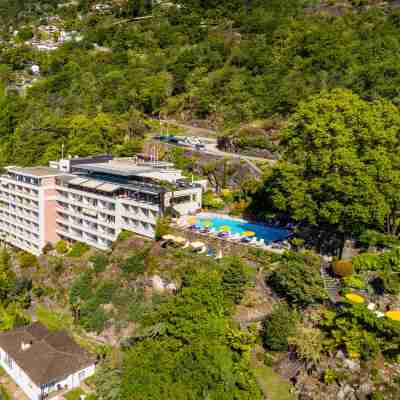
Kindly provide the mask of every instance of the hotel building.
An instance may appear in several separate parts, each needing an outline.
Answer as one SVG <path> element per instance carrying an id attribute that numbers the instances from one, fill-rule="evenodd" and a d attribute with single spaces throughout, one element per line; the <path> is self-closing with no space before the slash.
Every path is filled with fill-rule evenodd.
<path id="1" fill-rule="evenodd" d="M 154 239 L 157 219 L 164 215 L 184 215 L 198 211 L 201 207 L 202 188 L 200 184 L 189 181 L 183 177 L 181 171 L 176 169 L 170 163 L 155 161 L 149 162 L 127 159 L 113 159 L 107 156 L 88 158 L 74 158 L 51 163 L 52 168 L 41 167 L 27 168 L 8 167 L 6 174 L 0 178 L 1 186 L 0 196 L 3 203 L 0 214 L 0 231 L 5 241 L 17 247 L 38 255 L 47 242 L 53 243 L 60 239 L 83 242 L 103 250 L 108 249 L 123 229 Z"/>
<path id="2" fill-rule="evenodd" d="M 0 231 L 1 239 L 16 247 L 34 254 L 39 255 L 46 243 L 53 243 L 58 240 L 55 230 L 54 224 L 56 217 L 56 199 L 57 195 L 55 177 L 60 173 L 56 169 L 45 167 L 33 167 L 29 168 L 7 167 L 6 173 L 0 176 Z"/>

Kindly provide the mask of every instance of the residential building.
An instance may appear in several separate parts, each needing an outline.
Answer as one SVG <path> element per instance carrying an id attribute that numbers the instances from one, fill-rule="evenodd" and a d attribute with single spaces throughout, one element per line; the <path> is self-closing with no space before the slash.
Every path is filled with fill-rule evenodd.
<path id="1" fill-rule="evenodd" d="M 29 168 L 7 167 L 4 175 L 0 177 L 0 234 L 2 239 L 9 244 L 37 255 L 41 253 L 44 246 L 62 239 L 69 241 L 80 241 L 103 250 L 108 249 L 122 230 L 128 230 L 149 238 L 154 238 L 157 219 L 167 214 L 179 216 L 194 213 L 202 207 L 202 182 L 192 182 L 183 177 L 182 172 L 174 168 L 173 164 L 159 161 L 141 161 L 137 159 L 114 159 L 110 156 L 96 156 L 83 158 L 69 158 L 50 163 L 50 167 L 33 167 Z"/>
<path id="2" fill-rule="evenodd" d="M 29 168 L 11 167 L 6 167 L 6 173 L 0 176 L 0 233 L 2 240 L 18 248 L 25 250 L 39 256 L 46 243 L 53 243 L 57 241 L 58 237 L 55 230 L 56 210 L 56 196 L 55 177 L 61 173 L 56 169 L 45 167 L 33 167 Z"/>
<path id="3" fill-rule="evenodd" d="M 72 166 L 69 174 L 60 175 L 56 178 L 57 186 L 57 235 L 65 240 L 80 241 L 101 249 L 107 249 L 115 241 L 122 230 L 128 230 L 150 238 L 154 238 L 157 219 L 167 213 L 178 215 L 184 215 L 197 212 L 201 208 L 202 188 L 200 184 L 190 182 L 183 178 L 181 171 L 173 168 L 173 164 L 155 161 L 149 162 L 135 160 L 117 159 L 102 163 L 76 164 Z"/>
<path id="4" fill-rule="evenodd" d="M 38 322 L 37 322 L 29 326 L 19 328 L 9 331 L 0 333 L 0 365 L 13 380 L 24 392 L 30 400 L 41 400 L 58 391 L 73 389 L 79 386 L 87 378 L 93 375 L 95 371 L 95 360 L 70 337 L 66 332 L 60 331 L 52 332 Z"/>

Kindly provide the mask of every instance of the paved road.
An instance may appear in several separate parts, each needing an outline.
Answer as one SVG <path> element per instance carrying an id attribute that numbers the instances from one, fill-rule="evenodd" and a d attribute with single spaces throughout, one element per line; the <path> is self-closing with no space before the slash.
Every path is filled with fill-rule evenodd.
<path id="1" fill-rule="evenodd" d="M 276 162 L 276 160 L 268 159 L 260 157 L 251 156 L 243 155 L 238 153 L 234 153 L 222 151 L 218 149 L 217 144 L 217 138 L 218 134 L 215 130 L 196 127 L 189 125 L 177 122 L 174 120 L 160 120 L 160 122 L 167 124 L 172 124 L 186 130 L 186 134 L 194 135 L 200 139 L 205 145 L 204 149 L 196 150 L 202 153 L 215 156 L 240 159 L 245 161 L 251 166 L 253 170 L 259 174 L 263 173 L 253 162 L 266 162 L 273 166 Z"/>

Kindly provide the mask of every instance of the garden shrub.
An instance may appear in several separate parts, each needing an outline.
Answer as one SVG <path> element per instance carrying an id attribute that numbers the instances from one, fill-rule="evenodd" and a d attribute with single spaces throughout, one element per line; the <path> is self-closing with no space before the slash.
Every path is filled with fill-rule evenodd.
<path id="1" fill-rule="evenodd" d="M 77 243 L 74 243 L 70 250 L 68 254 L 69 257 L 80 257 L 88 251 L 90 250 L 90 246 L 89 246 L 85 243 L 79 242 L 75 242 Z"/>
<path id="2" fill-rule="evenodd" d="M 286 298 L 289 302 L 301 306 L 305 306 L 323 302 L 327 297 L 319 269 L 319 257 L 308 253 L 301 254 L 292 252 L 288 252 L 279 258 L 279 265 L 266 279 L 266 283 L 271 286 L 274 291 L 281 296 Z"/>
<path id="3" fill-rule="evenodd" d="M 19 264 L 22 269 L 33 268 L 37 268 L 39 264 L 36 256 L 30 253 L 24 251 L 20 251 L 17 256 Z"/>
<path id="4" fill-rule="evenodd" d="M 53 251 L 54 247 L 53 246 L 50 242 L 47 242 L 45 246 L 44 246 L 42 250 L 43 254 L 47 254 L 46 255 L 52 251 Z"/>
<path id="5" fill-rule="evenodd" d="M 352 275 L 353 273 L 353 266 L 351 261 L 344 260 L 341 260 L 334 262 L 332 266 L 333 272 L 337 275 L 341 277 L 347 277 Z"/>
<path id="6" fill-rule="evenodd" d="M 221 283 L 224 290 L 225 297 L 234 304 L 239 304 L 243 298 L 248 282 L 248 278 L 246 272 L 244 263 L 240 259 L 236 257 L 231 257 L 224 260 L 222 281 Z"/>
<path id="7" fill-rule="evenodd" d="M 108 317 L 105 311 L 99 304 L 96 298 L 92 298 L 85 303 L 80 307 L 80 316 L 79 323 L 85 330 L 100 333 L 105 329 L 106 324 L 108 320 Z"/>
<path id="8" fill-rule="evenodd" d="M 144 252 L 139 252 L 130 256 L 122 262 L 121 267 L 120 265 L 122 272 L 126 275 L 132 275 L 137 276 L 144 273 L 146 265 L 145 264 L 145 258 L 146 256 Z"/>
<path id="9" fill-rule="evenodd" d="M 128 239 L 134 234 L 131 232 L 126 230 L 122 230 L 119 234 L 117 240 L 118 241 L 123 241 Z"/>
<path id="10" fill-rule="evenodd" d="M 162 239 L 162 237 L 168 233 L 170 228 L 170 219 L 166 217 L 162 217 L 164 218 L 159 218 L 157 221 L 155 231 L 155 238 L 157 241 Z"/>
<path id="11" fill-rule="evenodd" d="M 354 288 L 355 289 L 364 289 L 366 288 L 366 284 L 364 280 L 361 276 L 357 275 L 350 275 L 352 276 L 345 277 L 343 278 L 343 282 L 346 287 Z"/>
<path id="12" fill-rule="evenodd" d="M 106 255 L 101 253 L 98 253 L 90 257 L 89 261 L 92 263 L 94 271 L 98 274 L 104 272 L 108 264 L 108 259 Z"/>
<path id="13" fill-rule="evenodd" d="M 272 312 L 263 323 L 264 332 L 263 335 L 263 340 L 266 347 L 274 351 L 288 351 L 288 338 L 294 335 L 296 331 L 296 325 L 299 319 L 298 313 L 294 310 L 290 309 L 287 305 L 283 303 L 275 306 Z"/>
<path id="14" fill-rule="evenodd" d="M 67 253 L 69 248 L 67 241 L 61 240 L 57 242 L 55 246 L 55 249 L 58 254 L 63 255 Z"/>
<path id="15" fill-rule="evenodd" d="M 106 282 L 101 283 L 97 290 L 96 291 L 95 297 L 97 300 L 99 304 L 106 304 L 111 303 L 112 298 L 114 293 L 117 289 L 117 287 L 116 283 L 110 281 L 106 281 Z"/>

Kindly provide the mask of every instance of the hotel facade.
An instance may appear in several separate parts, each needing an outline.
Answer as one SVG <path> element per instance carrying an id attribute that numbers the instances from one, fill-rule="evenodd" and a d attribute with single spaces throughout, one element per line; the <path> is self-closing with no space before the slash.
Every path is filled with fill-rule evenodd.
<path id="1" fill-rule="evenodd" d="M 86 158 L 72 158 L 50 163 L 50 167 L 33 167 L 29 168 L 7 167 L 5 174 L 0 177 L 0 234 L 4 242 L 39 256 L 47 243 L 54 243 L 61 239 L 73 242 L 79 241 L 102 250 L 108 249 L 123 229 L 150 238 L 154 238 L 157 219 L 165 215 L 185 215 L 197 212 L 202 206 L 202 187 L 200 183 L 192 182 L 184 178 L 180 170 L 175 169 L 172 164 L 158 161 L 147 162 L 133 159 L 114 159 L 108 156 Z"/>

